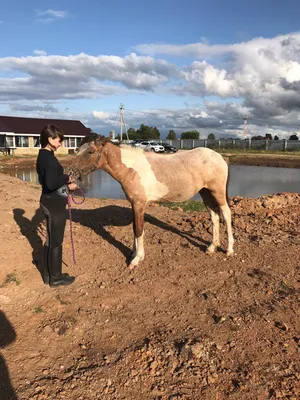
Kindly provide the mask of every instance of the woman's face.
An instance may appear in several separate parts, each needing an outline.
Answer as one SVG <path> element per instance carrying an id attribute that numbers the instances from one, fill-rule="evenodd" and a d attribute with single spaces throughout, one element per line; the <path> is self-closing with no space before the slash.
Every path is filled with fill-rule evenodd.
<path id="1" fill-rule="evenodd" d="M 59 137 L 54 138 L 54 139 L 50 137 L 51 138 L 48 138 L 49 143 L 52 149 L 55 151 L 59 148 L 61 147 L 61 142 Z"/>

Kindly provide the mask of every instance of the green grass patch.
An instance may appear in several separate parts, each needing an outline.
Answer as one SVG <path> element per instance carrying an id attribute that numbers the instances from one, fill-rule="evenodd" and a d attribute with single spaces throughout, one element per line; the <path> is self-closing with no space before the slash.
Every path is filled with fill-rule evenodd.
<path id="1" fill-rule="evenodd" d="M 38 306 L 39 307 L 35 307 L 34 312 L 36 314 L 42 313 L 44 311 L 42 307 Z"/>
<path id="2" fill-rule="evenodd" d="M 238 149 L 234 148 L 230 149 L 217 149 L 216 147 L 215 151 L 223 155 L 229 155 L 227 156 L 234 155 L 263 155 L 270 154 L 286 156 L 294 155 L 300 157 L 300 151 L 295 151 L 289 150 L 285 151 L 281 150 L 266 150 L 260 149 L 262 150 L 256 149 Z"/>
<path id="3" fill-rule="evenodd" d="M 18 280 L 15 274 L 11 273 L 12 274 L 7 274 L 7 275 L 4 281 L 0 286 L 0 287 L 4 287 L 6 285 L 10 283 L 15 282 L 17 286 L 21 283 L 20 280 Z"/>
<path id="4" fill-rule="evenodd" d="M 189 211 L 207 211 L 207 209 L 203 202 L 199 201 L 189 200 L 190 201 L 174 203 L 173 202 L 169 203 L 161 203 L 160 201 L 159 205 L 162 206 L 175 210 L 182 209 L 184 212 Z"/>

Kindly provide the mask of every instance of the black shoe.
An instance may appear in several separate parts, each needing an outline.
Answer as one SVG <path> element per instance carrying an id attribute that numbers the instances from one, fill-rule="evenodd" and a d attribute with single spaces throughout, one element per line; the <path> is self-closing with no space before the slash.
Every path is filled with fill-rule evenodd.
<path id="1" fill-rule="evenodd" d="M 50 281 L 49 274 L 49 247 L 45 245 L 44 247 L 43 262 L 43 269 L 41 272 L 42 277 L 44 284 L 49 285 Z M 67 273 L 62 273 L 62 275 L 64 278 L 69 277 L 69 274 Z"/>
<path id="2" fill-rule="evenodd" d="M 75 281 L 75 277 L 71 276 L 62 273 L 62 246 L 59 247 L 49 248 L 48 266 L 49 270 L 49 283 L 50 287 L 66 286 L 71 284 Z"/>
<path id="3" fill-rule="evenodd" d="M 63 276 L 66 274 L 62 274 L 60 278 L 53 278 L 51 277 L 49 285 L 50 285 L 50 287 L 66 286 L 70 285 L 75 281 L 75 277 L 73 276 Z"/>

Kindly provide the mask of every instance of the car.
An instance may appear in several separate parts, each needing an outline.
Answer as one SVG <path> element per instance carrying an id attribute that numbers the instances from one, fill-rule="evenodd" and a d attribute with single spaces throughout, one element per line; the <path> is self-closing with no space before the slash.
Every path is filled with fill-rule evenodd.
<path id="1" fill-rule="evenodd" d="M 174 152 L 174 153 L 178 151 L 178 148 L 175 147 L 170 145 L 171 144 L 166 143 L 162 143 L 162 145 L 165 149 L 166 152 Z"/>
<path id="2" fill-rule="evenodd" d="M 140 142 L 136 142 L 133 146 L 141 148 L 147 151 L 153 151 L 157 153 L 161 153 L 165 151 L 165 147 L 155 142 L 149 141 L 144 141 Z"/>

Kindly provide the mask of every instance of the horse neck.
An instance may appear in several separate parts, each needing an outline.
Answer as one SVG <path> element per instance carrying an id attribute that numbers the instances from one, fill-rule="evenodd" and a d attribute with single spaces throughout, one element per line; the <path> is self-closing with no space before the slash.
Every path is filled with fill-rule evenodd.
<path id="1" fill-rule="evenodd" d="M 120 149 L 115 145 L 113 144 L 108 142 L 104 147 L 102 154 L 102 158 L 101 167 L 99 167 L 109 174 L 116 180 L 120 183 L 121 177 L 121 176 L 118 163 L 119 157 L 118 150 Z"/>

